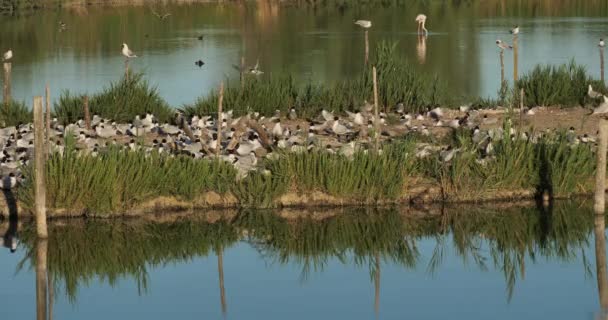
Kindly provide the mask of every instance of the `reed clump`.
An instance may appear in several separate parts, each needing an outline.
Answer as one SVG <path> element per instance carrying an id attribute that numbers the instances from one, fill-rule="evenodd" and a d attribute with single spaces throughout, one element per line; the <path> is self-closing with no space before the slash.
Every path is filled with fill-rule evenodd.
<path id="1" fill-rule="evenodd" d="M 149 85 L 149 83 L 143 79 L 143 73 L 130 75 L 128 79 L 124 77 L 119 81 L 111 83 L 109 87 L 105 88 L 102 92 L 94 94 L 89 97 L 89 107 L 91 114 L 95 114 L 107 119 L 111 119 L 118 122 L 129 122 L 133 120 L 136 115 L 143 115 L 147 113 L 153 114 L 159 122 L 171 122 L 174 113 L 169 106 L 160 96 L 157 89 Z M 58 101 L 54 106 L 54 114 L 62 124 L 73 123 L 80 119 L 84 118 L 84 95 L 73 95 L 68 91 L 64 91 Z"/>
<path id="2" fill-rule="evenodd" d="M 519 96 L 519 89 L 523 88 L 525 92 L 525 105 L 530 107 L 539 106 L 560 106 L 564 107 L 583 106 L 588 102 L 587 91 L 588 85 L 590 84 L 599 91 L 606 92 L 606 88 L 601 81 L 594 80 L 588 73 L 585 67 L 577 64 L 572 59 L 571 63 L 559 65 L 538 65 L 531 71 L 521 76 L 516 85 L 515 95 Z"/>
<path id="3" fill-rule="evenodd" d="M 399 57 L 395 44 L 381 42 L 376 48 L 373 60 L 358 77 L 336 83 L 323 85 L 311 83 L 299 88 L 291 76 L 273 76 L 259 79 L 248 78 L 243 89 L 239 84 L 230 83 L 224 93 L 224 107 L 233 110 L 236 115 L 258 112 L 263 115 L 272 115 L 278 110 L 285 113 L 294 107 L 301 116 L 315 116 L 323 109 L 332 110 L 337 112 L 359 110 L 362 105 L 373 100 L 372 65 L 377 66 L 380 105 L 382 109 L 391 108 L 402 102 L 406 111 L 414 112 L 441 105 L 445 106 L 450 104 L 445 85 L 435 77 L 431 77 L 418 73 L 412 64 Z M 184 106 L 182 110 L 187 116 L 214 114 L 217 109 L 218 93 L 212 92 L 200 98 L 193 104 Z"/>
<path id="4" fill-rule="evenodd" d="M 15 126 L 22 124 L 31 123 L 33 116 L 31 109 L 23 102 L 13 100 L 6 104 L 0 104 L 0 127 L 4 127 Z"/>

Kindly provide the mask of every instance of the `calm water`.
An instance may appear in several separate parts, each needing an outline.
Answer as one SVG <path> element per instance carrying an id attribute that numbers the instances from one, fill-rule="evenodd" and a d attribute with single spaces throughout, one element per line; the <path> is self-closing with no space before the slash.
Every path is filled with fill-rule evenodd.
<path id="1" fill-rule="evenodd" d="M 387 8 L 309 9 L 267 4 L 194 5 L 156 7 L 156 11 L 172 13 L 164 22 L 153 15 L 149 7 L 131 7 L 76 9 L 40 12 L 26 17 L 0 17 L 0 46 L 3 51 L 10 47 L 16 52 L 13 64 L 13 98 L 30 101 L 32 96 L 42 94 L 45 83 L 50 82 L 53 99 L 65 88 L 75 92 L 94 92 L 121 76 L 124 68 L 119 46 L 125 41 L 140 57 L 131 64 L 134 70 L 144 72 L 148 80 L 158 87 L 163 97 L 174 106 L 192 102 L 199 96 L 215 88 L 221 79 L 239 79 L 232 65 L 239 63 L 241 55 L 245 56 L 247 65 L 253 65 L 258 60 L 266 75 L 290 72 L 301 82 L 332 82 L 352 76 L 361 71 L 364 47 L 363 32 L 353 25 L 353 20 L 361 18 L 372 19 L 374 26 L 370 33 L 371 48 L 380 40 L 398 41 L 401 53 L 425 72 L 439 75 L 458 96 L 496 96 L 500 75 L 498 52 L 494 42 L 498 38 L 512 42 L 508 30 L 515 24 L 521 25 L 520 46 L 520 74 L 538 63 L 564 63 L 573 58 L 590 69 L 595 77 L 599 77 L 599 53 L 596 45 L 600 37 L 608 37 L 608 3 L 604 1 L 502 1 L 492 0 L 467 2 L 425 1 L 426 4 Z M 414 18 L 418 12 L 427 12 L 430 35 L 424 42 L 418 40 Z M 512 79 L 512 56 L 509 52 L 506 56 L 507 78 Z M 200 69 L 193 64 L 201 58 L 207 63 Z M 67 30 L 59 31 L 59 20 L 67 23 Z M 204 36 L 203 42 L 196 39 L 200 35 Z"/>
<path id="2" fill-rule="evenodd" d="M 217 220 L 217 214 L 160 223 L 136 221 L 71 221 L 51 224 L 48 244 L 33 240 L 33 228 L 26 223 L 20 224 L 18 250 L 11 254 L 7 248 L 0 251 L 0 316 L 4 319 L 33 319 L 37 312 L 45 312 L 44 303 L 36 303 L 36 279 L 42 280 L 38 288 L 44 291 L 45 269 L 36 269 L 47 263 L 53 302 L 48 308 L 54 319 L 168 319 L 218 318 L 239 319 L 373 319 L 593 319 L 600 309 L 599 296 L 608 298 L 608 283 L 598 292 L 597 281 L 604 282 L 607 274 L 595 272 L 597 263 L 605 267 L 606 260 L 596 253 L 606 252 L 604 217 L 594 218 L 589 203 L 558 203 L 552 210 L 460 208 L 447 209 L 442 216 L 427 218 L 406 217 L 394 210 L 374 211 L 352 210 L 314 213 L 327 218 L 322 220 L 305 217 L 297 220 L 283 218 L 303 213 L 293 212 L 250 212 L 228 213 L 225 219 Z M 10 224 L 5 222 L 0 228 L 4 235 Z"/>

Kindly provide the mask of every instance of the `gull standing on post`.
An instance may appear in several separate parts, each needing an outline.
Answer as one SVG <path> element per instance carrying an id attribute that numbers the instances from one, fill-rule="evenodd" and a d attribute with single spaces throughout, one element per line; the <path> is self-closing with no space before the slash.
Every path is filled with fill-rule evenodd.
<path id="1" fill-rule="evenodd" d="M 516 35 L 519 34 L 520 31 L 519 26 L 515 26 L 514 28 L 510 30 L 510 32 L 512 35 Z"/>
<path id="2" fill-rule="evenodd" d="M 123 43 L 122 46 L 122 55 L 126 57 L 128 59 L 132 58 L 136 58 L 138 56 L 131 51 L 127 45 L 128 44 Z"/>
<path id="3" fill-rule="evenodd" d="M 418 34 L 423 34 L 427 35 L 428 34 L 428 30 L 425 27 L 425 23 L 427 19 L 427 16 L 423 14 L 418 14 L 420 15 L 417 15 L 415 20 L 418 24 Z"/>
<path id="4" fill-rule="evenodd" d="M 599 42 L 598 46 L 602 48 L 605 47 L 605 43 L 602 37 L 599 41 Z"/>
<path id="5" fill-rule="evenodd" d="M 353 23 L 357 25 L 358 25 L 363 28 L 367 29 L 371 28 L 372 24 L 372 22 L 368 20 L 358 20 Z"/>
<path id="6" fill-rule="evenodd" d="M 508 49 L 512 49 L 514 48 L 510 45 L 509 45 L 501 40 L 497 39 L 499 40 L 496 40 L 496 45 L 502 50 Z"/>
<path id="7" fill-rule="evenodd" d="M 4 53 L 3 57 L 3 61 L 7 61 L 11 59 L 12 59 L 13 55 L 12 49 L 8 48 L 10 49 Z"/>

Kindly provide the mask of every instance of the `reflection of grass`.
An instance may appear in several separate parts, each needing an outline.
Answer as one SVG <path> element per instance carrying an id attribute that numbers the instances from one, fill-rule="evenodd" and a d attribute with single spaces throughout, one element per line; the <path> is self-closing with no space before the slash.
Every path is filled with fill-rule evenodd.
<path id="1" fill-rule="evenodd" d="M 589 203 L 557 202 L 554 208 L 538 211 L 533 208 L 492 209 L 477 207 L 463 207 L 448 208 L 442 216 L 423 217 L 404 216 L 391 209 L 377 210 L 354 209 L 339 211 L 321 220 L 312 219 L 305 213 L 291 211 L 291 215 L 301 215 L 298 219 L 287 220 L 271 211 L 242 211 L 232 221 L 222 220 L 212 224 L 194 218 L 168 223 L 125 221 L 79 221 L 50 226 L 48 265 L 53 278 L 66 289 L 68 296 L 74 301 L 79 287 L 100 279 L 114 285 L 120 278 L 129 277 L 137 281 L 141 290 L 145 290 L 148 279 L 148 267 L 177 262 L 187 262 L 196 257 L 207 256 L 220 248 L 229 250 L 243 234 L 247 234 L 248 242 L 266 259 L 280 265 L 297 265 L 301 270 L 300 276 L 303 281 L 313 272 L 322 272 L 332 260 L 369 268 L 372 274 L 377 273 L 376 256 L 385 263 L 396 264 L 405 269 L 411 269 L 426 265 L 429 272 L 439 272 L 448 252 L 453 252 L 466 265 L 471 262 L 482 270 L 495 269 L 503 274 L 509 297 L 513 294 L 516 282 L 525 276 L 526 267 L 542 258 L 552 261 L 572 261 L 589 246 L 588 239 L 593 227 L 593 215 Z M 22 241 L 27 249 L 27 260 L 34 264 L 35 250 L 35 230 L 32 225 L 21 232 Z M 437 238 L 434 252 L 420 252 L 419 241 L 431 237 Z M 422 256 L 428 257 L 429 261 L 422 261 Z"/>
<path id="2" fill-rule="evenodd" d="M 145 291 L 149 277 L 148 268 L 178 262 L 185 262 L 197 257 L 211 255 L 215 248 L 229 246 L 237 240 L 237 231 L 223 220 L 214 224 L 204 222 L 184 220 L 172 223 L 139 223 L 94 221 L 79 223 L 71 223 L 65 226 L 50 224 L 48 255 L 48 268 L 57 284 L 63 284 L 67 295 L 74 302 L 76 298 L 79 286 L 91 284 L 98 279 L 103 282 L 107 281 L 112 286 L 116 285 L 120 278 L 132 277 L 138 284 L 140 292 Z M 35 232 L 32 228 L 24 231 L 22 237 L 24 242 L 28 244 L 27 256 L 33 265 L 35 258 Z"/>

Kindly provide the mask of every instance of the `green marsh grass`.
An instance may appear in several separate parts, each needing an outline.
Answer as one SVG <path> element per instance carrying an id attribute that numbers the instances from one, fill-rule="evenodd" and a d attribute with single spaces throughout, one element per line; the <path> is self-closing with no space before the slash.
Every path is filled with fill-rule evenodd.
<path id="1" fill-rule="evenodd" d="M 0 104 L 0 127 L 16 126 L 21 124 L 32 123 L 33 119 L 33 115 L 31 109 L 23 102 L 16 101 L 12 100 L 8 105 L 4 104 Z"/>
<path id="2" fill-rule="evenodd" d="M 157 89 L 149 85 L 147 81 L 143 79 L 143 74 L 133 74 L 127 80 L 124 76 L 121 80 L 112 83 L 101 92 L 89 96 L 89 107 L 91 114 L 95 114 L 119 122 L 129 122 L 133 120 L 136 115 L 142 115 L 148 112 L 153 114 L 160 122 L 171 122 L 174 113 L 169 106 L 160 96 Z M 59 100 L 55 105 L 53 110 L 55 115 L 61 123 L 73 123 L 80 119 L 84 119 L 84 112 L 83 108 L 84 100 L 84 95 L 72 95 L 68 91 L 64 91 Z"/>

